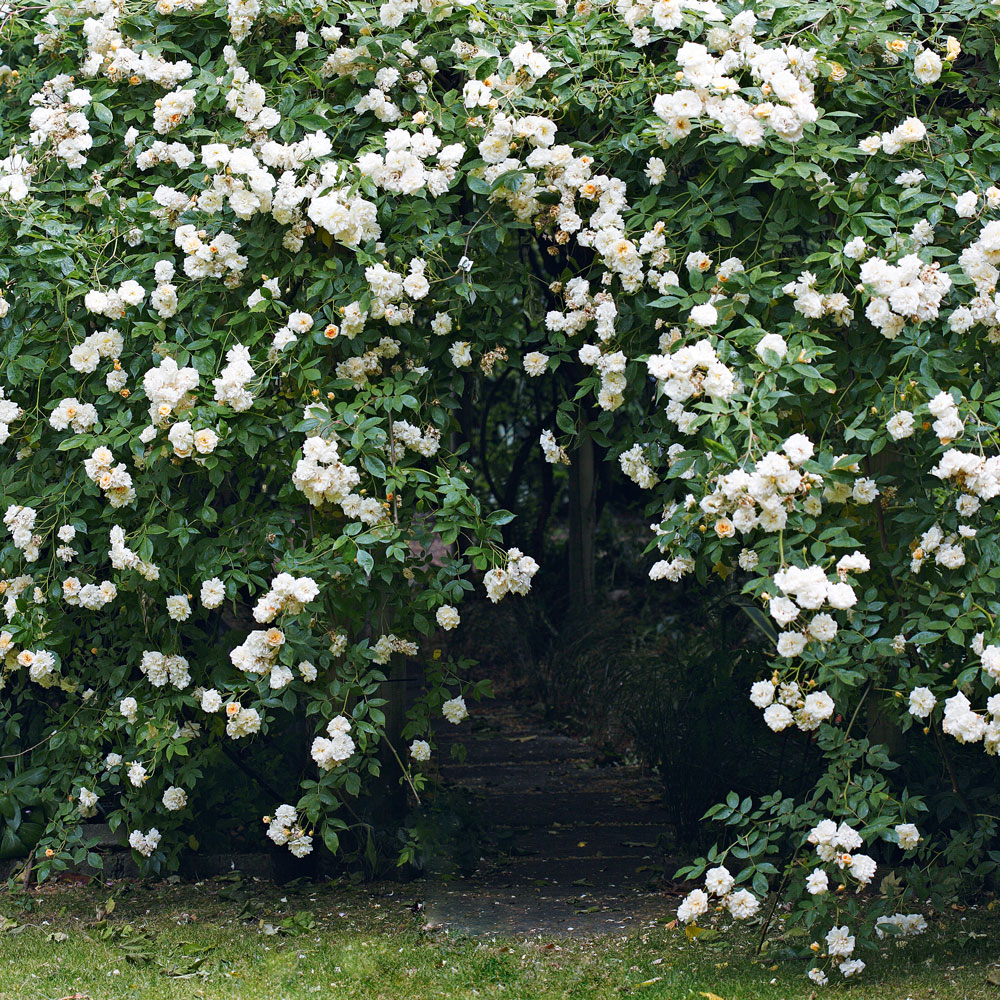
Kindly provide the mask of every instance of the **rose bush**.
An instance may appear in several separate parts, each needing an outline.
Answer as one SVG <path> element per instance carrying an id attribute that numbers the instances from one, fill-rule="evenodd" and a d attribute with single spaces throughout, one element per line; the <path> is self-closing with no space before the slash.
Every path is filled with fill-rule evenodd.
<path id="1" fill-rule="evenodd" d="M 386 723 L 385 680 L 422 636 L 459 627 L 461 597 L 480 580 L 491 600 L 528 592 L 537 563 L 502 546 L 501 527 L 514 516 L 476 495 L 466 416 L 480 384 L 508 371 L 552 382 L 552 402 L 538 441 L 547 461 L 565 465 L 588 440 L 607 450 L 650 497 L 654 581 L 737 573 L 774 645 L 774 673 L 752 687 L 763 728 L 817 741 L 829 765 L 806 798 L 730 799 L 713 811 L 737 836 L 686 871 L 707 880 L 680 908 L 689 920 L 720 904 L 735 918 L 752 917 L 771 888 L 817 936 L 813 980 L 861 971 L 854 943 L 920 930 L 920 917 L 886 910 L 912 898 L 940 858 L 984 865 L 997 820 L 970 807 L 962 838 L 933 846 L 918 830 L 924 802 L 892 773 L 890 735 L 919 725 L 947 763 L 959 742 L 1000 748 L 998 538 L 990 504 L 1000 491 L 995 360 L 1000 233 L 994 4 L 969 0 L 735 5 L 693 0 L 447 5 L 430 0 L 322 5 L 234 0 L 87 1 L 11 8 L 5 16 L 0 222 L 4 542 L 4 730 L 9 783 L 34 767 L 46 775 L 42 873 L 85 854 L 78 821 L 99 809 L 156 868 L 171 857 L 211 746 L 258 737 L 302 767 L 300 793 L 267 816 L 269 836 L 297 854 L 337 845 L 350 801 L 389 761 L 417 790 L 435 720 L 464 718 L 466 686 L 454 666 L 428 662 L 426 690 L 405 726 Z M 882 864 L 910 864 L 911 880 L 872 905 L 867 892 Z M 21 806 L 9 795 L 2 807 L 13 847 Z"/>

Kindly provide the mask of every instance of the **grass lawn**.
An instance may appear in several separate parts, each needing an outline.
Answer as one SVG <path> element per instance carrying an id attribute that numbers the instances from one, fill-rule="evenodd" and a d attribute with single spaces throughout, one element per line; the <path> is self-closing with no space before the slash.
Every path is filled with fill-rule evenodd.
<path id="1" fill-rule="evenodd" d="M 682 930 L 658 924 L 624 937 L 572 940 L 470 939 L 424 930 L 422 917 L 412 909 L 420 884 L 362 887 L 330 882 L 322 886 L 278 887 L 234 876 L 193 885 L 180 883 L 47 886 L 33 893 L 26 907 L 24 895 L 0 896 L 0 999 L 5 1000 L 182 1000 L 304 1000 L 316 996 L 350 1000 L 428 1000 L 435 997 L 616 998 L 632 994 L 646 998 L 729 1000 L 805 1000 L 813 994 L 802 960 L 754 957 L 752 930 L 726 931 L 709 941 L 688 941 Z M 1000 1000 L 1000 973 L 994 916 L 982 909 L 931 920 L 931 930 L 920 939 L 890 945 L 882 956 L 866 956 L 870 967 L 860 979 L 819 990 L 817 995 L 844 996 L 864 1000 Z"/>

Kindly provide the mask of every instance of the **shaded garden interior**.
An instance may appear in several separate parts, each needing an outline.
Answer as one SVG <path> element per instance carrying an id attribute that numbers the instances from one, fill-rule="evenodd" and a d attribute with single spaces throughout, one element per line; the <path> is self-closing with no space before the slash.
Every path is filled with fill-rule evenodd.
<path id="1" fill-rule="evenodd" d="M 648 519 L 655 518 L 641 494 L 595 446 L 590 512 L 582 516 L 579 467 L 554 469 L 526 449 L 486 447 L 494 436 L 533 433 L 533 426 L 493 427 L 503 413 L 502 398 L 492 394 L 479 412 L 483 465 L 494 469 L 485 487 L 500 492 L 494 503 L 517 501 L 526 511 L 504 528 L 508 545 L 535 545 L 543 569 L 528 600 L 495 605 L 473 593 L 463 606 L 463 629 L 423 645 L 381 688 L 400 721 L 434 665 L 445 657 L 461 664 L 483 700 L 469 701 L 472 718 L 457 728 L 439 721 L 430 783 L 417 798 L 402 780 L 391 754 L 382 755 L 383 775 L 345 805 L 348 828 L 341 838 L 342 856 L 293 858 L 267 841 L 265 824 L 248 823 L 246 816 L 265 815 L 284 788 L 303 778 L 302 760 L 312 732 L 304 721 L 290 716 L 267 737 L 233 749 L 224 742 L 212 748 L 205 767 L 214 776 L 192 792 L 191 833 L 180 867 L 191 876 L 214 872 L 225 856 L 258 857 L 249 864 L 279 881 L 350 873 L 353 879 L 469 877 L 483 864 L 517 855 L 510 830 L 517 826 L 516 775 L 505 788 L 468 786 L 463 771 L 466 752 L 482 753 L 496 737 L 497 712 L 529 726 L 535 736 L 507 748 L 511 764 L 520 755 L 530 778 L 535 738 L 545 733 L 581 747 L 594 783 L 611 790 L 621 774 L 634 775 L 657 793 L 646 798 L 656 830 L 644 830 L 643 887 L 652 893 L 673 889 L 673 871 L 718 836 L 718 828 L 702 819 L 707 809 L 731 793 L 756 799 L 777 789 L 791 797 L 810 789 L 821 757 L 809 733 L 770 734 L 746 696 L 750 683 L 769 671 L 770 622 L 740 596 L 740 574 L 725 571 L 702 581 L 648 585 Z M 988 810 L 995 798 L 988 760 L 971 748 L 951 745 L 945 762 L 938 745 L 917 727 L 900 736 L 873 705 L 852 720 L 856 738 L 887 741 L 912 790 L 926 795 L 933 808 L 930 829 L 946 830 L 957 863 L 983 848 L 961 834 L 969 809 Z M 572 792 L 551 818 L 558 824 L 573 818 Z M 948 890 L 958 893 L 979 887 L 971 875 Z M 555 839 L 545 857 L 558 860 L 560 842 Z M 95 827 L 105 847 L 119 840 Z M 581 808 L 587 809 L 586 783 L 578 785 Z M 500 457 L 514 454 L 513 468 L 501 468 Z M 574 853 L 567 842 L 566 864 L 572 866 Z M 31 739 L 30 710 L 23 732 Z M 9 870 L 20 869 L 13 850 Z"/>

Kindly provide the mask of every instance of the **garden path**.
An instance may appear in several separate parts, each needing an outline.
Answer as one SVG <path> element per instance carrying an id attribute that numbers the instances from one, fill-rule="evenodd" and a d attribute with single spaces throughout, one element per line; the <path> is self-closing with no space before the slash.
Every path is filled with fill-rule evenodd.
<path id="1" fill-rule="evenodd" d="M 634 765 L 599 766 L 594 748 L 570 736 L 558 733 L 524 708 L 510 701 L 499 700 L 476 707 L 472 732 L 464 726 L 440 735 L 441 774 L 446 783 L 475 797 L 483 824 L 491 829 L 498 849 L 493 857 L 484 858 L 471 876 L 447 881 L 431 877 L 422 885 L 428 927 L 469 934 L 562 935 L 621 933 L 673 919 L 677 901 L 669 889 L 676 862 L 664 854 L 668 824 L 661 785 Z M 450 759 L 451 743 L 462 742 L 468 751 L 463 763 Z"/>

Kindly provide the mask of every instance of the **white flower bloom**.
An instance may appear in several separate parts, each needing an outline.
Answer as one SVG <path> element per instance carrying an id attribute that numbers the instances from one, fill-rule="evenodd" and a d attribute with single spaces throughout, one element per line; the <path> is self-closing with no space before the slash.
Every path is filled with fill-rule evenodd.
<path id="1" fill-rule="evenodd" d="M 843 247 L 843 254 L 850 259 L 855 260 L 860 259 L 864 254 L 867 248 L 867 244 L 862 236 L 856 236 Z"/>
<path id="2" fill-rule="evenodd" d="M 694 889 L 681 903 L 677 911 L 677 918 L 684 923 L 689 923 L 708 910 L 709 898 L 706 892 L 700 889 Z"/>
<path id="3" fill-rule="evenodd" d="M 788 631 L 779 634 L 777 646 L 778 655 L 788 658 L 793 658 L 799 656 L 803 651 L 807 643 L 806 637 L 800 633 Z"/>
<path id="4" fill-rule="evenodd" d="M 737 890 L 726 898 L 725 903 L 732 916 L 737 919 L 748 919 L 756 914 L 760 907 L 760 902 L 749 890 Z"/>
<path id="5" fill-rule="evenodd" d="M 940 78 L 943 66 L 942 60 L 938 54 L 930 49 L 921 49 L 915 57 L 913 66 L 914 74 L 922 84 L 927 85 L 934 83 Z"/>
<path id="6" fill-rule="evenodd" d="M 705 877 L 705 888 L 707 892 L 715 896 L 724 897 L 730 892 L 734 884 L 734 878 L 725 866 L 721 866 L 707 870 Z"/>
<path id="7" fill-rule="evenodd" d="M 860 854 L 853 854 L 849 870 L 851 875 L 855 878 L 863 885 L 868 885 L 874 877 L 877 867 L 876 863 L 873 859 L 866 855 Z"/>
<path id="8" fill-rule="evenodd" d="M 900 411 L 893 416 L 886 424 L 886 428 L 889 435 L 893 440 L 901 440 L 912 436 L 914 432 L 915 416 L 909 411 Z"/>
<path id="9" fill-rule="evenodd" d="M 164 792 L 162 798 L 162 802 L 165 808 L 169 811 L 179 811 L 185 808 L 187 804 L 187 795 L 184 789 L 174 786 L 170 786 Z"/>
<path id="10" fill-rule="evenodd" d="M 160 842 L 161 836 L 158 830 L 154 827 L 144 834 L 143 832 L 138 830 L 132 831 L 129 835 L 129 843 L 132 848 L 139 853 L 147 857 L 152 855 Z"/>
<path id="11" fill-rule="evenodd" d="M 468 717 L 468 711 L 463 697 L 459 696 L 445 702 L 442 707 L 442 714 L 448 721 L 454 724 L 458 724 Z"/>
<path id="12" fill-rule="evenodd" d="M 845 978 L 849 978 L 863 971 L 867 964 L 863 960 L 855 958 L 842 962 L 838 966 L 839 970 Z"/>
<path id="13" fill-rule="evenodd" d="M 978 194 L 974 191 L 969 191 L 960 195 L 956 195 L 954 208 L 957 215 L 961 218 L 971 218 L 976 215 L 978 200 Z"/>
<path id="14" fill-rule="evenodd" d="M 96 815 L 96 807 L 99 800 L 99 796 L 91 790 L 85 787 L 81 787 L 78 791 L 77 796 L 79 811 L 82 818 L 90 818 Z"/>
<path id="15" fill-rule="evenodd" d="M 468 367 L 472 362 L 472 357 L 470 343 L 465 341 L 456 341 L 451 346 L 449 352 L 452 363 L 456 368 Z"/>
<path id="16" fill-rule="evenodd" d="M 457 609 L 450 605 L 443 605 L 436 610 L 436 620 L 438 625 L 447 632 L 456 628 L 460 622 L 460 617 Z"/>
<path id="17" fill-rule="evenodd" d="M 203 606 L 207 609 L 213 609 L 221 605 L 225 598 L 225 586 L 222 580 L 216 577 L 205 581 L 202 584 L 200 594 L 200 600 Z"/>
<path id="18" fill-rule="evenodd" d="M 529 376 L 536 377 L 546 372 L 548 364 L 548 356 L 540 352 L 534 351 L 525 355 L 523 359 L 523 366 L 525 371 Z"/>
<path id="19" fill-rule="evenodd" d="M 220 711 L 223 706 L 223 701 L 218 691 L 213 688 L 202 690 L 201 699 L 201 707 L 204 712 L 213 713 Z"/>
<path id="20" fill-rule="evenodd" d="M 751 688 L 750 697 L 752 704 L 761 709 L 765 709 L 773 702 L 775 690 L 774 684 L 770 681 L 758 681 L 753 684 Z"/>
<path id="21" fill-rule="evenodd" d="M 772 704 L 765 709 L 764 714 L 764 721 L 773 732 L 780 732 L 792 725 L 794 718 L 790 709 L 784 705 L 776 704 Z"/>
<path id="22" fill-rule="evenodd" d="M 853 952 L 855 945 L 855 937 L 851 935 L 847 926 L 835 927 L 826 934 L 827 950 L 831 956 L 848 956 Z"/>
<path id="23" fill-rule="evenodd" d="M 689 319 L 692 324 L 699 327 L 710 327 L 715 325 L 718 320 L 718 313 L 715 307 L 707 302 L 693 307 L 689 315 Z"/>
<path id="24" fill-rule="evenodd" d="M 829 882 L 827 872 L 821 869 L 814 869 L 807 878 L 806 887 L 809 894 L 814 895 L 819 895 L 825 893 L 828 889 Z"/>
<path id="25" fill-rule="evenodd" d="M 778 358 L 783 360 L 787 353 L 787 345 L 784 339 L 778 334 L 765 334 L 758 343 L 755 350 L 761 360 L 767 362 L 766 352 L 772 352 L 778 356 Z"/>
<path id="26" fill-rule="evenodd" d="M 798 465 L 810 459 L 814 453 L 814 446 L 808 437 L 803 434 L 794 434 L 785 441 L 782 447 L 792 463 Z"/>
<path id="27" fill-rule="evenodd" d="M 929 688 L 925 687 L 917 687 L 910 692 L 909 699 L 909 713 L 919 718 L 927 718 L 933 710 L 938 701 Z"/>
<path id="28" fill-rule="evenodd" d="M 171 595 L 166 600 L 166 607 L 168 615 L 172 620 L 179 622 L 187 620 L 191 614 L 191 607 L 187 597 L 184 595 Z"/>

